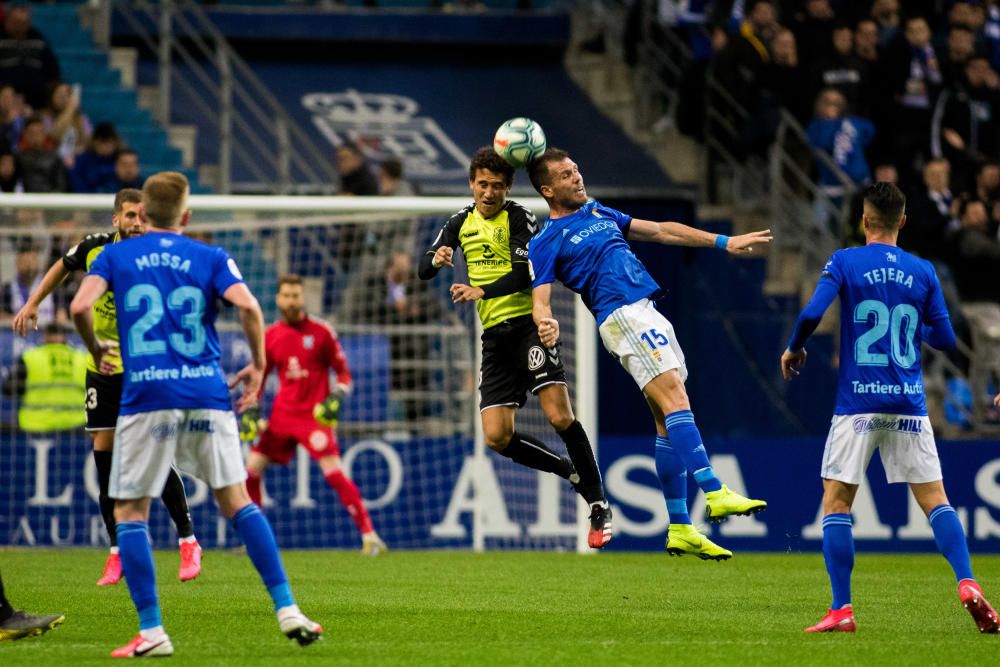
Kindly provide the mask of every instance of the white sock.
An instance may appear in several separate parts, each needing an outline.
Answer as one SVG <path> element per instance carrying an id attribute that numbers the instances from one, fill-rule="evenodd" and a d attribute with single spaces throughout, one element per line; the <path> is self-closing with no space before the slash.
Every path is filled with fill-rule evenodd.
<path id="1" fill-rule="evenodd" d="M 119 547 L 115 546 L 111 547 L 110 548 L 110 554 L 113 555 L 118 555 L 119 553 Z"/>
<path id="2" fill-rule="evenodd" d="M 164 635 L 165 631 L 162 625 L 160 625 L 153 628 L 145 629 L 140 630 L 140 635 L 149 642 L 157 639 Z"/>
<path id="3" fill-rule="evenodd" d="M 279 620 L 285 617 L 297 615 L 300 615 L 301 613 L 297 605 L 294 604 L 289 606 L 283 607 L 277 610 L 276 614 Z"/>
<path id="4" fill-rule="evenodd" d="M 178 539 L 178 544 L 191 543 L 197 543 L 197 538 L 193 535 L 181 538 Z"/>

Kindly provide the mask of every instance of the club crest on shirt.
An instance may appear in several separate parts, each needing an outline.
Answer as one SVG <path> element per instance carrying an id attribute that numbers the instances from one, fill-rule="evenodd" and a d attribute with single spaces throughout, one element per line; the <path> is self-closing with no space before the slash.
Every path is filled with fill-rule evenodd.
<path id="1" fill-rule="evenodd" d="M 504 229 L 499 227 L 494 229 L 493 238 L 496 243 L 502 243 L 505 239 Z"/>
<path id="2" fill-rule="evenodd" d="M 314 349 L 314 335 L 305 335 L 302 340 L 302 344 L 304 349 Z"/>
<path id="3" fill-rule="evenodd" d="M 327 447 L 329 440 L 327 435 L 323 431 L 317 430 L 311 433 L 309 437 L 309 445 L 313 450 L 318 452 L 321 451 Z"/>

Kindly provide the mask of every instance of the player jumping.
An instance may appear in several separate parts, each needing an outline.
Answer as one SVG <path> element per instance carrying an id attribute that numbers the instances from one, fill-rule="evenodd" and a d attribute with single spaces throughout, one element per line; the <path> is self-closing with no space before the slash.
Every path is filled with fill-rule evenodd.
<path id="1" fill-rule="evenodd" d="M 836 251 L 825 267 L 811 300 L 799 317 L 781 361 L 782 374 L 786 382 L 798 375 L 806 360 L 805 343 L 834 299 L 839 296 L 841 311 L 841 348 L 837 402 L 823 457 L 823 551 L 834 597 L 826 617 L 805 632 L 854 632 L 856 628 L 851 601 L 851 577 L 854 561 L 851 507 L 874 450 L 878 447 L 889 483 L 907 482 L 917 502 L 928 517 L 936 544 L 953 569 L 957 579 L 959 597 L 981 632 L 1000 632 L 1000 621 L 974 578 L 963 528 L 945 493 L 938 454 L 926 406 L 921 367 L 921 342 L 942 350 L 953 348 L 956 339 L 933 265 L 896 247 L 898 232 L 906 223 L 904 194 L 894 185 L 879 181 L 865 192 L 862 220 L 867 246 Z"/>
<path id="2" fill-rule="evenodd" d="M 766 502 L 747 498 L 729 490 L 715 475 L 691 411 L 684 384 L 688 371 L 671 323 L 656 310 L 653 301 L 661 290 L 632 252 L 625 238 L 671 245 L 720 248 L 737 255 L 747 255 L 754 245 L 771 241 L 769 230 L 732 237 L 708 233 L 676 222 L 653 222 L 637 219 L 588 199 L 582 176 L 567 152 L 551 147 L 528 166 L 532 186 L 547 200 L 551 214 L 528 248 L 533 281 L 533 314 L 540 339 L 549 349 L 557 344 L 560 331 L 551 311 L 551 283 L 557 280 L 580 295 L 596 319 L 604 346 L 632 376 L 642 390 L 654 417 L 656 427 L 655 460 L 670 519 L 666 549 L 671 555 L 694 554 L 703 559 L 726 560 L 733 554 L 713 543 L 692 526 L 687 507 L 687 475 L 689 471 L 706 495 L 708 519 L 718 522 L 732 515 L 749 515 L 766 509 Z"/>
<path id="3" fill-rule="evenodd" d="M 444 266 L 453 266 L 453 250 L 460 245 L 467 262 L 470 285 L 454 283 L 450 290 L 454 303 L 475 302 L 482 323 L 481 416 L 486 443 L 492 450 L 523 465 L 568 479 L 591 507 L 588 543 L 591 548 L 602 548 L 612 538 L 612 516 L 590 442 L 582 425 L 575 419 L 567 389 L 565 373 L 557 348 L 544 351 L 531 318 L 530 278 L 527 266 L 527 243 L 536 230 L 535 216 L 528 210 L 508 198 L 515 170 L 490 147 L 483 147 L 474 154 L 469 170 L 469 186 L 475 201 L 448 220 L 420 262 L 419 277 L 429 281 Z M 559 455 L 538 439 L 515 430 L 516 411 L 525 404 L 527 390 L 536 395 L 548 420 L 566 445 L 569 460 Z"/>
<path id="4" fill-rule="evenodd" d="M 304 291 L 301 276 L 287 273 L 279 279 L 276 303 L 284 318 L 267 329 L 265 343 L 267 364 L 264 374 L 265 380 L 273 368 L 279 370 L 280 386 L 272 407 L 270 419 L 247 459 L 247 488 L 252 501 L 261 506 L 261 485 L 265 469 L 273 462 L 286 466 L 300 443 L 318 464 L 328 484 L 337 494 L 361 533 L 364 554 L 374 556 L 388 549 L 374 529 L 358 488 L 342 471 L 339 447 L 335 431 L 341 402 L 351 388 L 351 375 L 342 348 L 332 327 L 325 321 L 308 316 L 304 309 Z M 256 407 L 241 415 L 240 438 L 248 442 L 256 439 L 260 414 Z M 330 390 L 330 370 L 337 374 L 336 386 Z"/>
<path id="5" fill-rule="evenodd" d="M 114 501 L 108 496 L 108 489 L 115 430 L 122 390 L 122 367 L 117 360 L 112 374 L 99 373 L 92 358 L 88 358 L 86 381 L 86 429 L 93 441 L 93 454 L 99 483 L 99 505 L 111 546 L 101 578 L 97 582 L 98 586 L 118 584 L 122 575 L 114 513 Z M 89 269 L 92 263 L 109 244 L 143 235 L 148 226 L 139 214 L 142 192 L 134 189 L 123 189 L 115 196 L 112 220 L 115 232 L 88 235 L 50 268 L 37 288 L 28 298 L 13 320 L 13 330 L 24 337 L 29 327 L 37 328 L 38 307 L 72 272 Z M 161 497 L 177 529 L 181 556 L 179 575 L 181 582 L 195 579 L 201 571 L 201 548 L 196 540 L 183 482 L 176 471 L 171 469 L 162 491 Z M 94 305 L 95 336 L 104 341 L 118 342 L 114 295 L 110 292 Z"/>
<path id="6" fill-rule="evenodd" d="M 234 384 L 244 384 L 238 406 L 242 411 L 255 404 L 265 366 L 263 314 L 234 262 L 223 249 L 186 238 L 179 233 L 189 220 L 187 179 L 178 172 L 163 172 L 150 177 L 143 186 L 142 207 L 151 226 L 148 234 L 109 246 L 93 263 L 70 307 L 74 322 L 101 373 L 112 372 L 113 344 L 98 340 L 93 331 L 92 308 L 109 288 L 115 293 L 124 381 L 112 466 L 110 493 L 114 499 L 121 558 L 126 581 L 140 619 L 140 633 L 129 643 L 112 652 L 112 657 L 148 657 L 172 655 L 174 648 L 162 625 L 148 523 L 151 496 L 160 493 L 175 458 L 179 467 L 209 483 L 221 512 L 234 524 L 273 601 L 281 632 L 305 646 L 321 637 L 322 629 L 303 615 L 295 604 L 271 527 L 259 509 L 248 497 L 243 483 L 246 477 L 235 417 L 219 359 L 220 349 L 215 324 L 217 303 L 223 298 L 238 309 L 241 325 L 249 343 L 252 361 L 236 375 Z"/>

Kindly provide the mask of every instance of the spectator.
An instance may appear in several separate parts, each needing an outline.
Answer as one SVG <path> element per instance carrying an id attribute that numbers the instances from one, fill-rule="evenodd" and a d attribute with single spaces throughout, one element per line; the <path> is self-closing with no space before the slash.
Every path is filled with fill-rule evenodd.
<path id="1" fill-rule="evenodd" d="M 340 195 L 349 196 L 354 195 L 363 196 L 379 195 L 379 189 L 377 181 L 365 163 L 364 157 L 359 147 L 352 143 L 344 143 L 336 149 L 336 159 L 341 181 Z M 368 229 L 356 224 L 341 225 L 339 232 L 338 255 L 342 270 L 348 273 L 366 252 L 372 249 L 374 237 L 369 244 Z"/>
<path id="2" fill-rule="evenodd" d="M 378 175 L 379 185 L 379 194 L 383 196 L 412 196 L 416 194 L 414 187 L 403 176 L 403 165 L 401 161 L 397 159 L 388 159 L 381 162 Z"/>
<path id="3" fill-rule="evenodd" d="M 77 429 L 85 425 L 86 379 L 88 353 L 67 345 L 64 325 L 51 323 L 45 326 L 42 345 L 26 350 L 17 361 L 15 366 L 4 381 L 3 394 L 13 396 L 20 396 L 20 407 L 18 413 L 18 425 L 21 431 L 28 433 L 45 433 Z"/>
<path id="4" fill-rule="evenodd" d="M 5 144 L 9 149 L 14 150 L 18 147 L 25 122 L 27 118 L 27 111 L 25 107 L 23 97 L 10 85 L 0 85 L 0 144 Z"/>
<path id="5" fill-rule="evenodd" d="M 977 55 L 970 58 L 966 64 L 963 84 L 953 89 L 943 92 L 935 108 L 932 127 L 932 150 L 935 157 L 945 157 L 955 166 L 959 182 L 969 182 L 975 164 L 990 156 L 996 156 L 1000 150 L 1000 79 L 990 66 L 986 56 Z"/>
<path id="6" fill-rule="evenodd" d="M 0 81 L 13 85 L 16 90 L 24 95 L 27 102 L 31 107 L 40 108 L 47 104 L 46 96 L 49 84 L 58 79 L 60 72 L 58 62 L 50 46 L 44 36 L 31 25 L 31 6 L 26 3 L 14 4 L 8 8 L 0 33 Z"/>
<path id="7" fill-rule="evenodd" d="M 23 192 L 23 187 L 17 172 L 17 163 L 15 155 L 8 150 L 4 150 L 0 155 L 0 192 L 8 193 L 19 192 Z"/>
<path id="8" fill-rule="evenodd" d="M 797 16 L 792 28 L 799 46 L 799 53 L 803 61 L 811 65 L 826 60 L 834 54 L 831 45 L 831 35 L 835 27 L 835 18 L 833 10 L 828 0 L 805 0 L 802 14 Z"/>
<path id="9" fill-rule="evenodd" d="M 977 4 L 959 1 L 954 3 L 948 13 L 948 24 L 951 26 L 961 26 L 966 28 L 976 35 L 982 31 L 986 22 L 986 16 L 982 7 Z"/>
<path id="10" fill-rule="evenodd" d="M 832 160 L 851 180 L 856 185 L 864 185 L 870 181 L 870 170 L 864 152 L 865 147 L 870 144 L 875 135 L 875 128 L 868 120 L 848 115 L 846 101 L 842 93 L 829 87 L 819 94 L 816 104 L 815 117 L 806 130 L 811 146 L 828 154 Z M 819 164 L 819 182 L 825 193 L 831 196 L 842 196 L 845 192 L 842 181 L 822 160 Z"/>
<path id="11" fill-rule="evenodd" d="M 764 67 L 761 80 L 762 96 L 762 104 L 772 103 L 774 109 L 767 127 L 768 134 L 765 139 L 769 141 L 773 137 L 777 127 L 779 109 L 783 106 L 800 122 L 805 123 L 809 118 L 812 100 L 809 96 L 810 85 L 804 68 L 799 62 L 796 38 L 790 30 L 780 29 L 774 38 L 771 45 L 772 61 Z"/>
<path id="12" fill-rule="evenodd" d="M 17 163 L 16 169 L 23 185 L 24 191 L 30 193 L 67 192 L 67 181 L 65 168 L 59 155 L 53 147 L 53 143 L 46 133 L 42 119 L 36 116 L 29 119 L 25 124 L 21 138 L 20 151 L 16 157 Z"/>
<path id="13" fill-rule="evenodd" d="M 80 101 L 78 95 L 69 84 L 59 81 L 53 84 L 47 106 L 39 112 L 45 124 L 46 131 L 55 143 L 67 169 L 72 169 L 78 153 L 82 152 L 89 139 L 92 128 L 88 117 L 79 110 Z"/>
<path id="14" fill-rule="evenodd" d="M 872 68 L 878 63 L 879 57 L 879 52 L 878 47 L 879 37 L 878 26 L 872 19 L 865 19 L 858 22 L 855 27 L 854 38 L 855 53 Z"/>
<path id="15" fill-rule="evenodd" d="M 125 148 L 118 151 L 115 163 L 115 176 L 116 182 L 112 192 L 118 192 L 123 189 L 129 188 L 141 190 L 145 179 L 140 174 L 139 156 L 133 149 Z"/>
<path id="16" fill-rule="evenodd" d="M 365 163 L 363 154 L 358 146 L 352 143 L 346 143 L 336 148 L 336 159 L 341 181 L 341 195 L 347 195 L 370 196 L 379 194 L 378 184 L 375 178 Z"/>
<path id="17" fill-rule="evenodd" d="M 878 28 L 878 46 L 884 48 L 891 44 L 898 36 L 900 24 L 900 9 L 898 0 L 874 0 L 870 13 L 870 17 L 876 24 Z"/>
<path id="18" fill-rule="evenodd" d="M 981 201 L 969 198 L 960 200 L 958 211 L 960 225 L 952 240 L 954 259 L 952 266 L 959 293 L 963 301 L 987 301 L 1000 302 L 1000 283 L 997 279 L 997 268 L 1000 264 L 1000 243 L 987 233 L 988 219 L 986 205 Z"/>
<path id="19" fill-rule="evenodd" d="M 893 125 L 892 152 L 896 161 L 906 172 L 904 179 L 911 173 L 918 160 L 927 153 L 931 122 L 931 112 L 937 100 L 943 81 L 939 60 L 931 42 L 931 32 L 926 20 L 920 16 L 914 16 L 907 19 L 903 39 L 896 42 L 887 57 L 885 74 L 886 82 L 894 98 L 891 121 Z"/>
<path id="20" fill-rule="evenodd" d="M 996 237 L 998 221 L 1000 221 L 1000 164 L 995 161 L 987 161 L 980 165 L 976 175 L 974 197 L 986 204 L 989 217 L 988 234 Z"/>
<path id="21" fill-rule="evenodd" d="M 855 113 L 870 118 L 868 80 L 868 65 L 855 52 L 853 31 L 844 23 L 833 28 L 831 37 L 832 43 L 832 54 L 820 63 L 816 69 L 814 86 L 812 90 L 827 88 L 833 88 L 842 93 L 850 110 Z"/>
<path id="22" fill-rule="evenodd" d="M 391 253 L 377 273 L 361 278 L 356 287 L 361 292 L 344 299 L 344 308 L 339 314 L 339 320 L 380 325 L 417 325 L 441 322 L 444 314 L 441 302 L 428 283 L 417 279 L 409 252 L 396 251 Z M 426 369 L 401 367 L 400 362 L 429 358 L 431 350 L 429 334 L 393 333 L 389 338 L 392 363 L 391 384 L 395 391 L 430 390 L 430 374 Z M 428 401 L 424 399 L 407 399 L 402 402 L 406 418 L 411 421 L 427 416 Z"/>
<path id="23" fill-rule="evenodd" d="M 911 197 L 908 203 L 907 223 L 900 231 L 899 246 L 926 259 L 937 260 L 947 260 L 947 236 L 952 218 L 953 195 L 950 189 L 950 165 L 946 159 L 936 159 L 925 163 L 923 170 L 923 187 L 918 195 Z"/>
<path id="24" fill-rule="evenodd" d="M 715 70 L 720 83 L 745 107 L 749 109 L 755 105 L 759 91 L 759 81 L 763 68 L 771 59 L 769 44 L 779 29 L 774 4 L 769 0 L 758 0 L 748 6 L 745 20 L 741 23 L 737 34 L 733 36 L 719 54 Z"/>
<path id="25" fill-rule="evenodd" d="M 949 30 L 943 54 L 941 67 L 943 75 L 945 88 L 951 88 L 964 82 L 966 64 L 975 52 L 975 34 L 969 29 L 961 25 L 953 25 Z"/>
<path id="26" fill-rule="evenodd" d="M 72 192 L 85 193 L 117 192 L 117 181 L 115 175 L 115 167 L 117 154 L 121 146 L 120 138 L 113 124 L 109 122 L 102 122 L 97 124 L 91 136 L 88 149 L 78 156 L 71 174 Z"/>
<path id="27" fill-rule="evenodd" d="M 40 260 L 38 249 L 26 242 L 17 249 L 15 257 L 15 277 L 10 281 L 0 286 L 0 317 L 7 319 L 13 317 L 25 303 L 30 293 L 36 289 L 41 281 Z M 64 304 L 57 304 L 51 295 L 39 305 L 39 323 L 44 324 L 60 319 L 65 319 Z"/>
<path id="28" fill-rule="evenodd" d="M 994 67 L 1000 67 L 1000 4 L 994 0 L 990 0 L 988 10 L 984 25 L 984 33 L 987 49 L 990 56 L 991 65 Z"/>

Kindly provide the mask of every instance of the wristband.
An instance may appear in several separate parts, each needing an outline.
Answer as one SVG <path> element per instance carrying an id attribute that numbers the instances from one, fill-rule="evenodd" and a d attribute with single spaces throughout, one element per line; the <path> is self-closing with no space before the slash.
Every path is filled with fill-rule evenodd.
<path id="1" fill-rule="evenodd" d="M 715 247 L 719 249 L 726 250 L 728 242 L 730 237 L 722 234 L 717 234 L 714 243 Z"/>

